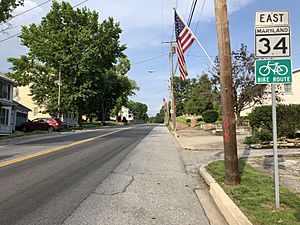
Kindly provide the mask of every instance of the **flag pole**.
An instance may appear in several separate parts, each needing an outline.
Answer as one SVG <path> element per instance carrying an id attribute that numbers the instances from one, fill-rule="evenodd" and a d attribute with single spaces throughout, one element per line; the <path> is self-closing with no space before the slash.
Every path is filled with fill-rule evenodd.
<path id="1" fill-rule="evenodd" d="M 202 50 L 205 54 L 213 66 L 214 68 L 215 66 L 215 64 L 214 63 L 209 56 L 207 52 L 199 41 L 198 39 L 194 34 L 190 28 L 190 30 L 191 32 L 195 38 L 195 39 L 199 45 Z M 181 16 L 176 9 L 177 8 L 173 8 L 174 10 L 177 14 L 186 27 L 189 27 L 182 18 Z"/>

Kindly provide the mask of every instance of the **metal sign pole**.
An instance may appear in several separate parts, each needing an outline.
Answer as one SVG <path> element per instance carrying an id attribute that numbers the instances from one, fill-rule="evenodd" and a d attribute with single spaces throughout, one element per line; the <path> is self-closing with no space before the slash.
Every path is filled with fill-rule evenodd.
<path id="1" fill-rule="evenodd" d="M 278 161 L 277 142 L 277 129 L 276 110 L 276 103 L 275 88 L 275 84 L 273 84 L 271 85 L 272 91 L 272 113 L 273 131 L 273 149 L 274 167 L 274 177 L 275 195 L 275 205 L 276 209 L 278 209 L 280 208 L 279 191 L 279 180 Z"/>

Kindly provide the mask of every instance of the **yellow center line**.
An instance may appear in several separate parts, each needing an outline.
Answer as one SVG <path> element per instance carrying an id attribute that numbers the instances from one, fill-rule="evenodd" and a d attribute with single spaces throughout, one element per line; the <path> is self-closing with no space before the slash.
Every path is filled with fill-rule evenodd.
<path id="1" fill-rule="evenodd" d="M 134 128 L 132 127 L 128 128 L 127 128 L 110 132 L 102 135 L 87 139 L 86 139 L 72 143 L 67 145 L 61 146 L 46 150 L 41 151 L 36 153 L 30 154 L 25 156 L 10 160 L 2 162 L 0 162 L 0 168 L 23 161 L 36 157 L 44 155 L 58 151 L 63 150 L 63 149 L 77 145 L 95 140 L 112 134 L 130 129 Z"/>

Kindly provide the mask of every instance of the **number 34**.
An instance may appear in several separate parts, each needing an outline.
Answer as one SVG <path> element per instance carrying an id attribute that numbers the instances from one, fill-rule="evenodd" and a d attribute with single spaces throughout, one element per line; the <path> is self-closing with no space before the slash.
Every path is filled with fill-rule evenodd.
<path id="1" fill-rule="evenodd" d="M 283 37 L 276 43 L 278 44 L 274 45 L 273 50 L 281 50 L 282 52 L 282 54 L 286 54 L 288 48 L 286 44 L 286 39 L 287 38 Z M 263 43 L 265 48 L 266 49 L 259 49 L 258 52 L 262 54 L 268 54 L 272 49 L 273 48 L 269 45 L 271 44 L 269 39 L 267 38 L 261 38 L 260 40 L 259 38 L 259 42 Z"/>

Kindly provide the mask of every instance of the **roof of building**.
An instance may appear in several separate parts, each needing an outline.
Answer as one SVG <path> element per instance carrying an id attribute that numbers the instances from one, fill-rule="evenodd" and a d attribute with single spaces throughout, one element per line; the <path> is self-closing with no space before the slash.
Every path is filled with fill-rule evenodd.
<path id="1" fill-rule="evenodd" d="M 5 73 L 0 72 L 0 80 L 3 80 L 9 83 L 14 84 L 16 83 L 11 79 L 6 76 Z"/>
<path id="2" fill-rule="evenodd" d="M 21 104 L 15 101 L 13 101 L 13 102 L 15 106 L 15 107 L 20 108 L 26 111 L 32 111 L 32 110 Z"/>
<path id="3" fill-rule="evenodd" d="M 298 69 L 294 69 L 293 72 L 293 73 L 300 72 L 300 68 L 296 68 Z"/>

